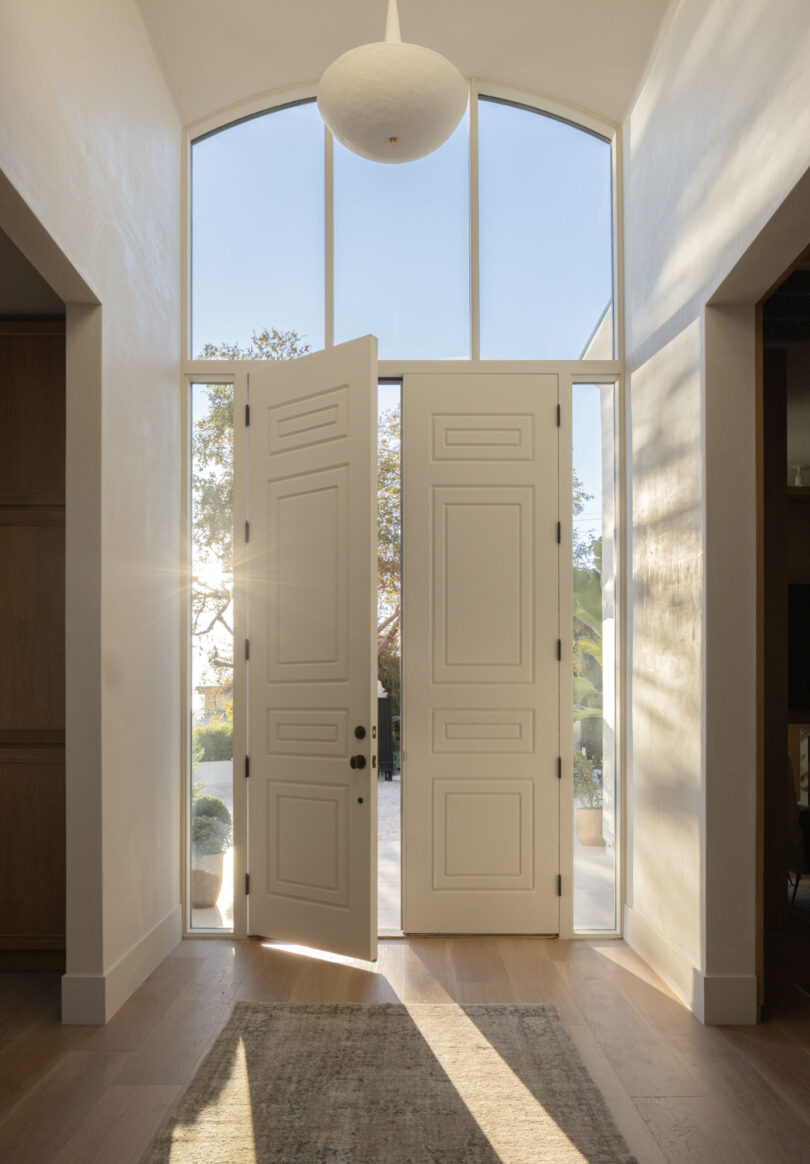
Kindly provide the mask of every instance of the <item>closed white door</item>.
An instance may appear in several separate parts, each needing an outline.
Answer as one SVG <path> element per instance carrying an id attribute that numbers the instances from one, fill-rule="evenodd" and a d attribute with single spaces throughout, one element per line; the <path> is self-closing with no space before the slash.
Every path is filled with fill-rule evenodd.
<path id="1" fill-rule="evenodd" d="M 296 360 L 269 364 L 250 373 L 248 447 L 249 534 L 247 564 L 249 819 L 249 932 L 364 959 L 376 959 L 376 576 L 376 339 L 367 337 Z"/>
<path id="2" fill-rule="evenodd" d="M 557 375 L 465 373 L 405 376 L 403 391 L 403 729 L 404 866 L 403 927 L 409 933 L 557 933 L 559 929 L 559 604 Z"/>

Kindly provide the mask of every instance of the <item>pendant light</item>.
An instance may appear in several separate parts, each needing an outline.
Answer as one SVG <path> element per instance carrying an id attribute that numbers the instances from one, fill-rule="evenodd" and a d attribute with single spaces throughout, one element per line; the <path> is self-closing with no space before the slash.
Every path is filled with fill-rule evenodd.
<path id="1" fill-rule="evenodd" d="M 402 163 L 426 156 L 446 141 L 459 123 L 467 105 L 468 85 L 460 73 L 444 56 L 425 47 L 401 41 L 397 0 L 388 0 L 385 41 L 361 45 L 343 54 L 326 69 L 319 82 L 317 102 L 322 118 L 337 139 L 354 153 L 371 160 L 387 163 Z"/>

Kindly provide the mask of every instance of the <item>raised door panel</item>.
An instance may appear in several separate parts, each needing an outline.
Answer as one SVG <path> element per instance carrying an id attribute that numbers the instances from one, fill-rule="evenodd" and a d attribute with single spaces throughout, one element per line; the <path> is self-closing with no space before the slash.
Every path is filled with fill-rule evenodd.
<path id="1" fill-rule="evenodd" d="M 28 324 L 0 324 L 0 505 L 60 505 L 65 501 L 65 339 L 64 322 Z"/>
<path id="2" fill-rule="evenodd" d="M 65 723 L 64 650 L 65 604 L 64 599 L 64 512 L 60 509 L 44 509 L 37 507 L 0 507 L 0 693 L 0 743 L 7 732 L 32 731 L 63 732 Z"/>
<path id="3" fill-rule="evenodd" d="M 248 592 L 247 596 L 249 720 L 249 914 L 251 932 L 364 958 L 376 956 L 376 776 L 371 728 L 376 707 L 375 636 L 376 493 L 375 489 L 376 383 L 375 342 L 369 338 L 296 360 L 250 372 Z M 349 763 L 359 753 L 366 762 L 362 769 Z M 365 729 L 363 743 L 354 736 L 357 725 Z"/>
<path id="4" fill-rule="evenodd" d="M 64 948 L 65 935 L 65 776 L 64 748 L 0 748 L 0 948 Z"/>
<path id="5" fill-rule="evenodd" d="M 559 928 L 557 877 L 559 870 L 559 700 L 558 495 L 557 376 L 551 375 L 458 373 L 406 376 L 403 392 L 404 512 L 403 790 L 405 806 L 404 927 L 411 932 L 482 933 L 557 933 Z"/>

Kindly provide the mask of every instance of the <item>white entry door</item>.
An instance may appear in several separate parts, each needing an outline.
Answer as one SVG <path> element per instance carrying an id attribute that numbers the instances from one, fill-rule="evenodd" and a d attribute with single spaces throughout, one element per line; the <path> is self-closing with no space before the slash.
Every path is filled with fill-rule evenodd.
<path id="1" fill-rule="evenodd" d="M 364 959 L 376 959 L 376 339 L 367 337 L 311 355 L 251 370 L 249 383 L 247 600 L 248 662 L 248 803 L 249 932 Z"/>
<path id="2" fill-rule="evenodd" d="M 559 933 L 559 604 L 557 375 L 459 373 L 406 375 L 403 388 L 403 726 L 404 866 L 403 927 L 408 933 Z"/>

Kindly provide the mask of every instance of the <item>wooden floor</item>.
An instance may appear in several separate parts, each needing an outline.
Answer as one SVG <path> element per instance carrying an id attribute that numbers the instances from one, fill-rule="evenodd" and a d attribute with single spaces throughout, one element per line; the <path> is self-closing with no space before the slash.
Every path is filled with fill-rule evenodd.
<path id="1" fill-rule="evenodd" d="M 810 999 L 794 988 L 771 1006 L 771 1020 L 757 1027 L 703 1028 L 624 943 L 513 939 L 431 939 L 382 942 L 378 965 L 337 963 L 253 942 L 186 940 L 168 957 L 105 1028 L 63 1027 L 58 1022 L 59 977 L 50 973 L 0 973 L 0 1159 L 6 1164 L 65 1162 L 124 1164 L 137 1160 L 187 1084 L 236 1000 L 314 1001 L 553 1002 L 634 1155 L 644 1164 L 718 1162 L 736 1164 L 810 1161 Z"/>

